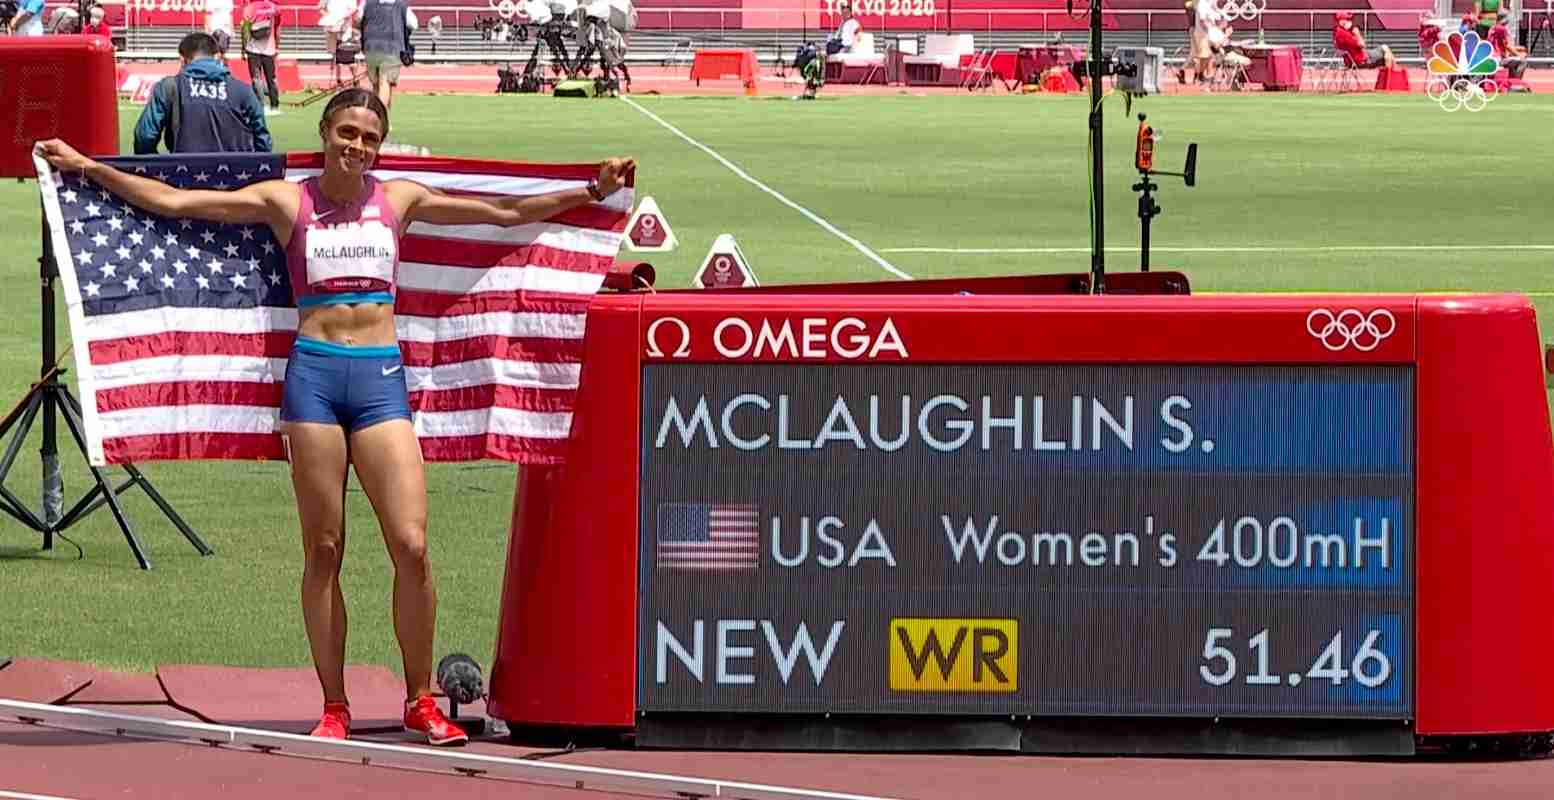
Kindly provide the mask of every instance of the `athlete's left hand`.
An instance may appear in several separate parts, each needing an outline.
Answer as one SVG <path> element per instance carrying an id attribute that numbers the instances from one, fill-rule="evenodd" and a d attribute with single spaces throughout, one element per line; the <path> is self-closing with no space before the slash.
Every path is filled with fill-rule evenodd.
<path id="1" fill-rule="evenodd" d="M 612 194 L 624 186 L 634 176 L 635 164 L 633 159 L 625 158 L 610 158 L 601 163 L 597 181 L 600 191 L 607 196 Z"/>

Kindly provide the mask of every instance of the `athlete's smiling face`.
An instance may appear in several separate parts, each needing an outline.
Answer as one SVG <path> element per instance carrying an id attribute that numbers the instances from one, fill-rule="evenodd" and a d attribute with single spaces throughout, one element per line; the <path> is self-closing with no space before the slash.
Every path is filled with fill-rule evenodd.
<path id="1" fill-rule="evenodd" d="M 360 175 L 372 167 L 384 138 L 383 123 L 374 111 L 365 107 L 355 106 L 340 109 L 322 123 L 320 129 L 326 161 L 326 170 L 340 170 L 352 175 Z"/>

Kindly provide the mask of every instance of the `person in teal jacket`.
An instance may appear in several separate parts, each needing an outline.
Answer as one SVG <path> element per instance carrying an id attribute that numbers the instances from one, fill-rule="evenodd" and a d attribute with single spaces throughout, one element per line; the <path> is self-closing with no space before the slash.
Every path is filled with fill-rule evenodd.
<path id="1" fill-rule="evenodd" d="M 171 153 L 247 152 L 272 151 L 272 140 L 266 124 L 262 105 L 251 87 L 235 78 L 224 64 L 216 59 L 216 43 L 208 33 L 191 33 L 181 41 L 179 51 L 183 65 L 179 73 L 159 82 L 143 110 L 134 131 L 134 152 L 140 155 L 156 153 L 159 142 Z"/>

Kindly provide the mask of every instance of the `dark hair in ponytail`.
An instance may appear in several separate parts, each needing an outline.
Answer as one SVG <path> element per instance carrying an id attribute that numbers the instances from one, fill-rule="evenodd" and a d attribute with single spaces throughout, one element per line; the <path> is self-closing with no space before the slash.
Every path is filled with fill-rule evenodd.
<path id="1" fill-rule="evenodd" d="M 381 122 L 383 136 L 387 138 L 389 127 L 388 110 L 374 92 L 359 88 L 350 88 L 337 93 L 329 102 L 324 109 L 321 120 L 321 127 L 327 127 L 337 112 L 346 108 L 365 107 L 375 113 Z"/>

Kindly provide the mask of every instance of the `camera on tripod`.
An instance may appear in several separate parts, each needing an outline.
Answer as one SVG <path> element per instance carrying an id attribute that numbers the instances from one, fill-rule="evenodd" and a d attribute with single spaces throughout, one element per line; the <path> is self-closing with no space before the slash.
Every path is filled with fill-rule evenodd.
<path id="1" fill-rule="evenodd" d="M 579 6 L 575 0 L 530 0 L 498 9 L 505 14 L 504 22 L 516 32 L 514 43 L 534 40 L 527 64 L 521 71 L 513 69 L 511 64 L 498 69 L 498 92 L 532 93 L 544 90 L 547 85 L 554 86 L 564 75 L 566 80 L 589 80 L 597 58 L 598 76 L 592 78 L 591 94 L 606 94 L 618 92 L 623 81 L 629 91 L 630 75 L 625 63 L 627 44 L 623 33 L 636 29 L 637 13 L 631 0 L 595 0 L 587 6 Z M 541 63 L 542 50 L 548 52 L 550 77 L 546 76 Z M 569 38 L 576 43 L 576 55 L 570 54 L 566 42 Z"/>
<path id="2" fill-rule="evenodd" d="M 825 61 L 819 46 L 812 42 L 805 42 L 797 50 L 791 67 L 798 71 L 803 78 L 805 84 L 804 99 L 816 99 L 819 90 L 824 84 Z"/>
<path id="3" fill-rule="evenodd" d="M 627 44 L 624 34 L 636 29 L 638 16 L 632 0 L 593 0 L 579 9 L 580 19 L 577 37 L 580 46 L 572 71 L 573 77 L 588 77 L 593 67 L 593 61 L 596 57 L 600 74 L 595 80 L 597 94 L 617 94 L 623 81 L 629 92 L 631 79 L 626 63 Z"/>

